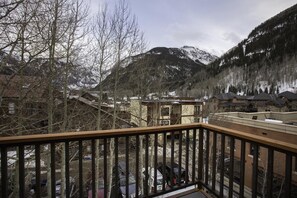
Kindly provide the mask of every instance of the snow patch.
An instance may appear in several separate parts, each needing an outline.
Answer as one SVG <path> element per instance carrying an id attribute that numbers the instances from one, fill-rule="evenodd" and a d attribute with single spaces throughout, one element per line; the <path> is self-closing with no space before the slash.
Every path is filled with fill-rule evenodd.
<path id="1" fill-rule="evenodd" d="M 170 69 L 174 69 L 180 71 L 180 68 L 178 66 L 170 65 L 165 66 Z"/>
<path id="2" fill-rule="evenodd" d="M 248 38 L 245 44 L 247 45 L 247 44 L 251 43 L 260 36 L 267 34 L 267 31 L 258 31 L 255 35 L 250 37 L 251 38 Z"/>
<path id="3" fill-rule="evenodd" d="M 276 30 L 281 28 L 284 27 L 285 24 L 286 26 L 287 22 L 285 22 L 283 23 L 278 25 L 273 28 L 273 30 Z"/>

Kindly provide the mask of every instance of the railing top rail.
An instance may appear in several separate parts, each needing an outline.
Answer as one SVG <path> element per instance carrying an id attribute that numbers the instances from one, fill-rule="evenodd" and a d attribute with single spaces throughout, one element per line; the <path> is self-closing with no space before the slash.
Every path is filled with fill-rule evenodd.
<path id="1" fill-rule="evenodd" d="M 208 124 L 201 123 L 201 127 L 202 127 L 211 131 L 214 131 L 225 134 L 226 135 L 232 136 L 236 138 L 243 139 L 247 141 L 250 141 L 261 144 L 262 145 L 273 147 L 282 150 L 292 152 L 296 154 L 297 154 L 297 145 L 295 144 L 290 143 L 269 138 L 249 133 L 231 129 Z M 297 139 L 297 134 L 296 137 Z"/>
<path id="2" fill-rule="evenodd" d="M 195 123 L 193 124 L 172 125 L 166 126 L 145 127 L 139 128 L 128 128 L 120 129 L 106 130 L 90 131 L 68 132 L 61 133 L 45 134 L 28 135 L 18 136 L 14 136 L 0 137 L 0 146 L 5 145 L 16 144 L 20 143 L 21 144 L 32 144 L 41 142 L 62 141 L 68 140 L 69 141 L 73 141 L 81 139 L 87 139 L 98 138 L 111 137 L 127 135 L 144 135 L 144 134 L 157 132 L 159 133 L 166 132 L 183 130 L 199 128 L 202 125 L 199 123 Z"/>
<path id="3" fill-rule="evenodd" d="M 53 141 L 74 141 L 82 139 L 88 139 L 110 137 L 120 136 L 127 135 L 143 135 L 149 133 L 153 133 L 157 132 L 160 133 L 165 132 L 187 130 L 201 128 L 207 129 L 211 131 L 222 133 L 226 135 L 236 137 L 234 138 L 242 139 L 253 142 L 283 150 L 295 153 L 297 154 L 297 145 L 265 137 L 247 133 L 236 130 L 231 129 L 208 124 L 200 123 L 195 123 L 191 124 L 176 125 L 164 126 L 149 127 L 139 128 L 130 128 L 110 130 L 92 131 L 68 132 L 63 133 L 45 134 L 32 135 L 16 136 L 0 137 L 0 146 L 6 146 L 18 144 L 24 144 L 45 143 Z"/>

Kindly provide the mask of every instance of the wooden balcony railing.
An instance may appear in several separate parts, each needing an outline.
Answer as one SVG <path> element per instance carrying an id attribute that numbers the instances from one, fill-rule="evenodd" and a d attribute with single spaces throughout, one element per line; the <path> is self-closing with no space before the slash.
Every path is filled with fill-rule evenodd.
<path id="1" fill-rule="evenodd" d="M 46 188 L 50 186 L 51 197 L 55 197 L 61 193 L 61 187 L 65 188 L 65 197 L 98 197 L 97 193 L 107 197 L 110 192 L 112 197 L 129 196 L 125 197 L 153 197 L 175 191 L 186 187 L 195 186 L 198 190 L 202 190 L 218 197 L 255 197 L 259 196 L 272 197 L 297 197 L 295 185 L 297 180 L 295 172 L 296 167 L 297 145 L 270 139 L 207 124 L 195 123 L 196 124 L 179 125 L 99 131 L 72 132 L 56 134 L 49 134 L 6 137 L 0 137 L 1 159 L 1 197 L 8 197 L 15 193 L 21 197 L 38 197 L 47 196 Z M 58 182 L 61 178 L 61 170 L 65 170 L 65 187 Z M 102 191 L 95 183 L 97 176 L 102 183 Z M 282 160 L 283 166 L 276 166 L 276 161 Z M 281 188 L 278 188 L 277 180 L 281 180 Z M 250 143 L 253 149 L 248 152 Z M 110 149 L 114 140 L 114 149 Z M 161 181 L 159 176 L 158 172 L 162 173 Z M 110 183 L 112 191 L 108 192 Z M 63 147 L 65 152 L 60 152 Z M 99 169 L 95 166 L 99 164 Z"/>

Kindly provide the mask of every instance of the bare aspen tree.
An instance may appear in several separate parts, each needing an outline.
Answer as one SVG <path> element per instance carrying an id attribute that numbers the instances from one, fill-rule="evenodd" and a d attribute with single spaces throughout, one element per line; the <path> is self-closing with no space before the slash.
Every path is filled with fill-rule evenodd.
<path id="1" fill-rule="evenodd" d="M 96 62 L 97 68 L 99 72 L 99 84 L 98 89 L 99 93 L 98 104 L 98 112 L 97 127 L 96 125 L 97 130 L 101 130 L 101 111 L 100 111 L 102 103 L 103 87 L 101 82 L 102 82 L 104 74 L 104 70 L 107 69 L 109 62 L 110 64 L 111 52 L 110 50 L 111 46 L 111 41 L 113 34 L 113 24 L 111 20 L 111 17 L 108 12 L 108 8 L 106 4 L 103 4 L 99 9 L 94 22 L 94 26 L 92 30 L 92 32 L 95 38 L 95 44 Z"/>
<path id="2" fill-rule="evenodd" d="M 53 131 L 53 104 L 54 100 L 53 95 L 53 76 L 55 61 L 55 56 L 57 37 L 57 27 L 59 11 L 59 0 L 55 0 L 55 2 L 51 5 L 53 9 L 53 20 L 50 25 L 49 46 L 49 65 L 48 94 L 48 133 L 52 133 Z M 54 188 L 50 185 L 51 183 L 51 171 L 55 171 L 50 169 L 51 166 L 47 166 L 47 193 L 48 197 L 52 197 L 51 191 L 51 187 Z M 48 163 L 56 163 L 51 161 L 50 155 L 48 153 Z"/>
<path id="3" fill-rule="evenodd" d="M 23 7 L 23 16 L 22 16 L 24 20 L 20 28 L 21 29 L 20 34 L 20 48 L 21 60 L 21 64 L 22 66 L 25 62 L 25 34 L 27 22 L 27 14 L 28 8 L 26 4 L 24 4 Z M 21 127 L 23 123 L 23 119 L 22 115 L 24 102 L 23 99 L 24 94 L 23 91 L 24 82 L 23 77 L 23 69 L 21 69 L 20 74 L 20 80 L 19 93 L 20 95 L 18 99 L 18 125 L 20 130 L 18 131 L 18 135 L 22 135 L 22 128 L 19 127 Z M 13 194 L 19 197 L 19 186 L 17 185 L 19 182 L 19 173 L 20 172 L 16 171 L 15 174 L 15 181 L 16 183 Z M 20 161 L 16 160 L 16 170 L 19 168 L 19 162 Z M 19 152 L 17 149 L 17 156 L 19 156 Z"/>
<path id="4" fill-rule="evenodd" d="M 138 116 L 139 116 L 138 121 L 138 126 L 140 127 L 144 127 L 142 126 L 143 120 L 143 107 L 142 103 L 143 99 L 147 96 L 147 89 L 148 85 L 145 83 L 147 82 L 146 77 L 147 73 L 145 70 L 147 64 L 149 64 L 145 58 L 141 64 L 140 68 L 137 68 L 137 71 L 135 71 L 136 77 L 137 82 L 138 80 L 138 85 L 137 90 L 139 97 L 138 96 L 139 108 L 140 106 Z M 140 151 L 139 156 L 140 154 L 140 159 L 139 164 L 140 170 L 137 170 L 141 172 L 139 172 L 140 178 L 135 179 L 139 179 L 140 187 L 140 191 L 144 193 L 143 178 L 142 169 L 144 166 L 144 152 L 143 143 L 144 137 L 140 136 L 139 140 L 140 146 L 139 144 Z M 140 37 L 139 48 L 142 53 L 145 51 L 147 45 L 143 35 L 143 33 Z"/>
<path id="5" fill-rule="evenodd" d="M 103 93 L 103 89 L 102 82 L 104 75 L 104 70 L 107 69 L 109 62 L 110 64 L 111 52 L 111 44 L 113 33 L 113 24 L 111 20 L 111 16 L 108 11 L 108 7 L 107 4 L 101 4 L 98 10 L 94 21 L 94 25 L 92 29 L 92 32 L 95 39 L 95 60 L 96 68 L 99 72 L 98 101 L 98 107 L 96 125 L 96 130 L 101 130 L 101 122 L 102 118 L 101 113 Z M 95 179 L 96 179 L 95 183 L 96 189 L 96 195 L 98 194 L 99 178 L 99 165 L 100 141 L 96 139 L 96 164 L 95 162 L 96 169 L 95 173 L 96 175 Z"/>
<path id="6" fill-rule="evenodd" d="M 44 0 L 41 5 L 39 9 L 43 11 L 38 25 L 38 29 L 42 38 L 44 43 L 48 46 L 48 50 L 44 53 L 44 57 L 48 57 L 47 67 L 45 72 L 47 73 L 47 82 L 48 98 L 47 107 L 48 123 L 47 132 L 52 133 L 54 132 L 53 128 L 54 124 L 53 116 L 54 112 L 54 85 L 55 75 L 57 72 L 57 68 L 56 66 L 59 53 L 58 53 L 61 48 L 60 43 L 61 45 L 62 38 L 64 38 L 69 26 L 67 19 L 67 14 L 66 10 L 68 10 L 67 4 L 67 0 Z M 50 198 L 52 196 L 51 191 L 51 170 L 49 164 L 47 167 L 47 193 Z M 51 161 L 49 153 L 47 155 L 47 164 L 56 163 Z"/>
<path id="7" fill-rule="evenodd" d="M 121 61 L 127 57 L 130 56 L 137 51 L 137 44 L 139 41 L 139 29 L 135 18 L 131 14 L 127 2 L 122 0 L 115 6 L 114 13 L 112 19 L 113 27 L 114 25 L 113 32 L 113 43 L 112 43 L 114 51 L 115 56 L 114 77 L 114 83 L 113 96 L 114 100 L 113 105 L 114 107 L 112 128 L 116 127 L 117 108 L 118 86 L 119 72 L 121 65 Z M 112 171 L 114 152 L 114 138 L 110 142 L 110 157 L 109 178 L 109 196 L 110 198 L 112 183 Z"/>
<path id="8" fill-rule="evenodd" d="M 63 69 L 63 119 L 62 123 L 61 132 L 65 132 L 69 129 L 67 127 L 68 121 L 68 89 L 69 83 L 68 85 L 70 70 L 76 69 L 74 67 L 76 60 L 79 56 L 77 53 L 80 51 L 81 45 L 77 43 L 82 40 L 87 33 L 82 29 L 86 26 L 87 8 L 84 4 L 82 0 L 72 0 L 74 1 L 67 2 L 67 6 L 68 10 L 63 11 L 68 13 L 66 21 L 68 27 L 65 34 L 64 42 L 61 43 L 62 48 L 62 52 L 65 51 L 66 57 L 62 57 L 65 61 Z M 61 161 L 61 197 L 65 197 L 66 181 L 65 168 L 66 170 L 65 163 L 65 146 L 64 144 L 60 146 L 62 150 Z"/>

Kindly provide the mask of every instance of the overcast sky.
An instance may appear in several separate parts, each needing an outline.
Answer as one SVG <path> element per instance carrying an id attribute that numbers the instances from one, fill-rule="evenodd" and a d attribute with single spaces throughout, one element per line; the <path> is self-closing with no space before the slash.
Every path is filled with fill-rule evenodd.
<path id="1" fill-rule="evenodd" d="M 145 33 L 145 37 L 149 44 L 149 48 L 160 46 L 169 47 L 181 47 L 185 45 L 194 46 L 212 53 L 218 55 L 222 54 L 237 44 L 243 39 L 247 37 L 252 30 L 266 20 L 284 10 L 297 3 L 297 0 L 127 0 L 130 5 L 132 13 L 137 17 L 140 28 Z M 92 9 L 100 1 L 92 0 Z M 112 0 L 106 0 L 107 3 Z"/>

